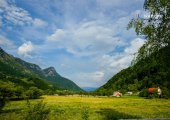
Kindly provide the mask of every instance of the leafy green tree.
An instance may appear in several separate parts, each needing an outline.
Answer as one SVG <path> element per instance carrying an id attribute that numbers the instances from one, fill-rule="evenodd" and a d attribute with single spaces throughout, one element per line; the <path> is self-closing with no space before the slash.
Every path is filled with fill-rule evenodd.
<path id="1" fill-rule="evenodd" d="M 40 97 L 43 93 L 43 91 L 42 90 L 37 88 L 38 87 L 30 87 L 29 90 L 25 91 L 27 92 L 25 93 L 28 98 L 32 99 L 36 99 Z"/>
<path id="2" fill-rule="evenodd" d="M 2 109 L 5 105 L 6 101 L 11 98 L 14 94 L 16 89 L 15 88 L 15 84 L 14 84 L 11 82 L 4 82 L 0 81 L 0 110 L 2 110 Z"/>
<path id="3" fill-rule="evenodd" d="M 128 90 L 131 91 L 136 92 L 138 88 L 136 87 L 139 87 L 135 84 L 129 84 L 128 86 Z"/>
<path id="4" fill-rule="evenodd" d="M 23 98 L 23 94 L 24 88 L 21 86 L 17 86 L 14 94 L 15 94 L 15 97 L 16 95 L 18 99 L 21 98 Z"/>
<path id="5" fill-rule="evenodd" d="M 154 52 L 156 52 L 161 48 L 165 46 L 169 45 L 170 41 L 170 0 L 145 0 L 144 5 L 144 9 L 148 14 L 147 16 L 143 17 L 142 18 L 139 14 L 137 18 L 132 19 L 128 26 L 128 30 L 130 28 L 135 28 L 137 35 L 141 35 L 144 36 L 147 41 L 146 41 L 144 45 L 140 48 L 138 58 L 137 56 L 137 61 L 141 59 L 145 58 L 149 55 Z"/>

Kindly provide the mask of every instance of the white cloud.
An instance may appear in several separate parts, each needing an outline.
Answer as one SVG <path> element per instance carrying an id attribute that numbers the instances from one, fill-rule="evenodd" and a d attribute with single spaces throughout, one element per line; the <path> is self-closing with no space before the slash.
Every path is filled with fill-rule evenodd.
<path id="1" fill-rule="evenodd" d="M 6 21 L 7 22 L 14 23 L 12 24 L 19 25 L 30 24 L 32 22 L 32 18 L 31 18 L 29 13 L 25 10 L 16 6 L 14 3 L 9 0 L 1 0 L 0 10 L 3 12 L 3 17 Z"/>
<path id="2" fill-rule="evenodd" d="M 25 57 L 31 57 L 30 53 L 35 49 L 35 48 L 31 41 L 29 41 L 27 42 L 22 44 L 18 49 L 18 54 Z"/>
<path id="3" fill-rule="evenodd" d="M 2 17 L 0 15 L 0 26 L 1 28 L 3 23 L 2 22 Z"/>
<path id="4" fill-rule="evenodd" d="M 75 78 L 79 78 L 79 81 L 74 81 L 77 82 L 78 82 L 81 87 L 85 87 L 89 86 L 90 87 L 94 87 L 95 85 L 95 87 L 100 85 L 104 82 L 103 81 L 105 75 L 103 71 L 96 71 L 94 72 L 80 72 L 79 74 L 75 74 L 74 76 Z"/>
<path id="5" fill-rule="evenodd" d="M 33 45 L 30 41 L 22 44 L 18 49 L 18 54 L 25 57 L 31 57 L 31 61 L 39 64 L 37 54 L 40 58 L 46 66 L 52 65 L 56 67 L 58 72 L 62 75 L 69 78 L 79 85 L 86 87 L 88 86 L 93 87 L 97 87 L 104 84 L 108 79 L 121 70 L 129 66 L 134 54 L 143 42 L 140 40 L 134 40 L 135 36 L 135 32 L 126 30 L 127 24 L 134 14 L 142 12 L 139 6 L 142 6 L 144 0 L 96 0 L 93 1 L 89 0 L 84 0 L 55 1 L 49 2 L 48 0 L 42 1 L 29 0 L 25 1 L 9 0 L 0 0 L 0 13 L 2 15 L 2 20 L 4 27 L 11 27 L 9 35 L 13 35 L 14 31 L 18 39 L 23 41 L 28 40 L 33 41 L 39 45 Z M 25 8 L 25 5 L 29 8 L 27 12 Z M 24 8 L 17 7 L 17 4 L 18 4 Z M 33 12 L 34 17 L 30 16 Z M 15 26 L 17 25 L 21 25 L 21 27 Z M 14 37 L 14 41 L 18 42 Z M 38 16 L 40 18 L 33 18 Z M 16 2 L 9 2 L 14 1 Z"/>
<path id="6" fill-rule="evenodd" d="M 51 35 L 47 37 L 47 40 L 50 41 L 59 41 L 65 38 L 66 36 L 64 35 L 66 35 L 65 31 L 61 29 L 57 29 L 54 34 Z"/>
<path id="7" fill-rule="evenodd" d="M 110 68 L 112 69 L 109 69 L 113 71 L 114 69 L 114 74 L 118 72 L 123 69 L 127 68 L 130 64 L 134 57 L 135 53 L 137 53 L 139 48 L 144 44 L 144 40 L 139 38 L 137 38 L 131 41 L 129 46 L 124 49 L 124 52 L 120 53 L 115 53 L 114 56 L 106 55 L 104 55 L 100 61 L 101 63 L 102 61 L 104 62 L 100 64 L 103 64 L 105 67 Z"/>
<path id="8" fill-rule="evenodd" d="M 33 25 L 37 28 L 41 28 L 47 26 L 47 23 L 44 21 L 40 19 L 36 18 L 33 20 Z"/>
<path id="9" fill-rule="evenodd" d="M 133 54 L 137 52 L 140 47 L 144 44 L 144 40 L 140 38 L 137 38 L 132 41 L 131 42 L 129 47 L 124 50 L 125 53 L 129 54 Z"/>
<path id="10" fill-rule="evenodd" d="M 52 42 L 56 42 L 55 46 L 59 48 L 63 48 L 69 52 L 77 56 L 86 56 L 95 55 L 100 53 L 101 54 L 107 53 L 112 51 L 118 46 L 124 46 L 125 44 L 125 42 L 123 42 L 122 38 L 118 37 L 116 35 L 122 31 L 117 31 L 122 27 L 120 22 L 119 25 L 121 26 L 114 26 L 106 23 L 102 23 L 98 21 L 88 21 L 90 22 L 85 22 L 78 25 L 74 25 L 67 27 L 69 28 L 62 29 L 58 29 L 51 35 L 47 37 L 47 42 L 54 41 Z"/>
<path id="11" fill-rule="evenodd" d="M 5 22 L 15 25 L 22 25 L 20 26 L 27 25 L 31 25 L 36 28 L 39 28 L 44 27 L 48 24 L 46 22 L 40 19 L 36 18 L 35 19 L 33 18 L 32 17 L 29 12 L 22 8 L 16 6 L 15 4 L 16 3 L 11 0 L 0 0 L 0 13 L 4 13 L 2 14 L 2 18 L 3 18 Z"/>
<path id="12" fill-rule="evenodd" d="M 14 47 L 14 43 L 12 41 L 5 37 L 1 35 L 0 36 L 0 45 L 3 46 L 10 48 Z"/>

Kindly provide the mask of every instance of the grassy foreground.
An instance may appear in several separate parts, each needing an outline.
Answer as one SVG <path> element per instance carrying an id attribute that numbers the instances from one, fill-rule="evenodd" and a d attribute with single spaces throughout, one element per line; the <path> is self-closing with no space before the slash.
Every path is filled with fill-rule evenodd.
<path id="1" fill-rule="evenodd" d="M 83 120 L 81 119 L 90 120 L 108 120 L 124 118 L 170 118 L 170 100 L 168 99 L 147 99 L 136 97 L 124 97 L 120 98 L 106 97 L 95 97 L 89 96 L 91 97 L 85 96 L 84 97 L 78 96 L 43 96 L 41 100 L 42 100 L 51 111 L 49 115 L 49 119 L 52 120 Z M 26 112 L 26 101 L 22 100 L 24 101 L 13 101 L 8 103 L 4 110 L 0 115 L 0 119 L 5 120 L 16 120 L 23 119 L 23 117 Z M 33 104 L 39 101 L 40 101 L 40 99 L 38 100 L 30 100 L 31 104 Z"/>

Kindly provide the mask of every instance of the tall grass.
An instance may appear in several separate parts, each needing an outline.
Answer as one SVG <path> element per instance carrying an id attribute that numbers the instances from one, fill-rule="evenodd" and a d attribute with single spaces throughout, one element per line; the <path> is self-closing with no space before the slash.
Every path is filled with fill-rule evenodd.
<path id="1" fill-rule="evenodd" d="M 31 107 L 30 111 L 27 106 L 25 101 L 14 101 L 9 103 L 11 104 L 7 104 L 3 110 L 4 112 L 0 114 L 0 120 L 3 119 L 10 120 L 12 119 L 8 119 L 8 116 L 12 116 L 14 118 L 18 118 L 14 120 L 23 120 L 25 114 L 25 116 L 32 114 L 30 115 L 34 116 L 30 118 L 36 118 L 36 117 L 33 113 L 38 109 L 50 109 L 50 113 L 44 115 L 48 117 L 45 119 L 54 120 L 103 120 L 116 119 L 137 118 L 170 118 L 170 100 L 168 99 L 146 99 L 133 96 L 131 97 L 114 98 L 110 97 L 96 97 L 88 96 L 90 97 L 84 96 L 85 97 L 73 96 L 43 96 L 43 101 L 45 105 L 36 104 L 42 100 L 30 100 Z M 36 114 L 40 115 L 42 112 L 41 113 L 37 112 Z"/>

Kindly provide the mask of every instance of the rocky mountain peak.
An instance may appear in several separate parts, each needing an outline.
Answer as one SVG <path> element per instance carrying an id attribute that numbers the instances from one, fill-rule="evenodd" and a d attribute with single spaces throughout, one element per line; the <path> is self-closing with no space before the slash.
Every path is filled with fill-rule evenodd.
<path id="1" fill-rule="evenodd" d="M 58 75 L 58 74 L 55 69 L 54 67 L 51 67 L 47 68 L 43 70 L 45 74 L 45 76 L 54 76 Z"/>
<path id="2" fill-rule="evenodd" d="M 4 52 L 4 51 L 0 46 L 0 52 Z"/>

